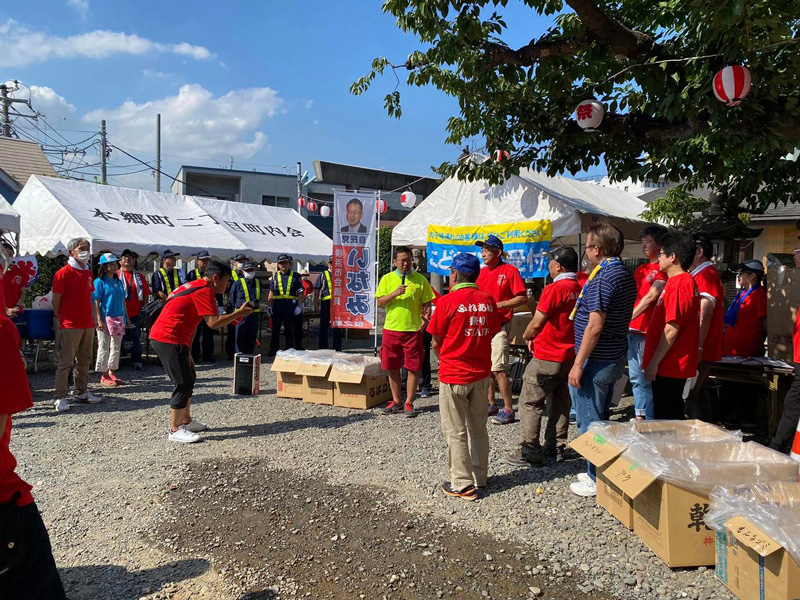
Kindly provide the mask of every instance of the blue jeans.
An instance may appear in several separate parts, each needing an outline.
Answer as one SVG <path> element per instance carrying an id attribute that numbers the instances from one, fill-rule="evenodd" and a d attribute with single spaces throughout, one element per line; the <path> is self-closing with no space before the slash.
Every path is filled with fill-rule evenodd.
<path id="1" fill-rule="evenodd" d="M 627 356 L 629 377 L 633 388 L 635 416 L 644 416 L 648 420 L 654 419 L 654 406 L 651 382 L 646 378 L 642 362 L 645 343 L 645 334 L 630 332 L 628 336 L 628 352 Z"/>
<path id="2" fill-rule="evenodd" d="M 621 376 L 624 368 L 625 357 L 621 356 L 617 361 L 603 361 L 589 358 L 585 361 L 583 367 L 583 374 L 580 381 L 581 388 L 569 387 L 570 396 L 576 408 L 578 432 L 584 434 L 592 422 L 608 420 L 610 404 L 612 398 L 614 386 Z M 592 480 L 596 479 L 595 467 L 587 461 L 587 472 Z"/>

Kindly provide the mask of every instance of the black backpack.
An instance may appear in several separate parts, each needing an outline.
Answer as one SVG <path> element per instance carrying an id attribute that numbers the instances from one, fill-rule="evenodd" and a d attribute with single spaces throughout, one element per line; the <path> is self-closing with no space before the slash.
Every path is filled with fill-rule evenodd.
<path id="1" fill-rule="evenodd" d="M 155 299 L 149 302 L 140 309 L 140 323 L 147 329 L 152 329 L 167 302 L 179 297 L 188 295 L 207 287 L 207 286 L 194 286 L 180 291 L 176 291 L 165 300 L 156 297 Z"/>

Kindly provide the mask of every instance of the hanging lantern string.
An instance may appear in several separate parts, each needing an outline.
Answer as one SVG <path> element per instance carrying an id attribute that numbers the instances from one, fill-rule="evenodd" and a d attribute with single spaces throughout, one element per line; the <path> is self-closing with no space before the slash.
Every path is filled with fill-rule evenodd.
<path id="1" fill-rule="evenodd" d="M 437 173 L 431 172 L 430 174 L 419 178 L 393 190 L 388 191 L 378 190 L 379 197 L 384 194 L 390 194 L 399 191 L 409 189 L 413 185 L 423 180 L 428 179 Z M 297 197 L 300 197 L 317 202 L 321 206 L 333 206 L 333 202 L 316 198 L 307 194 L 301 194 Z"/>

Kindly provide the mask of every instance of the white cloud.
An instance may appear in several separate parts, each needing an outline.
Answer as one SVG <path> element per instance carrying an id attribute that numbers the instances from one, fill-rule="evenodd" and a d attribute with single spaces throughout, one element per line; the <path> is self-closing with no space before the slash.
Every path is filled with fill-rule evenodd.
<path id="1" fill-rule="evenodd" d="M 305 103 L 305 107 L 308 111 L 309 110 L 312 108 L 314 101 L 312 98 Z"/>
<path id="2" fill-rule="evenodd" d="M 34 109 L 39 111 L 45 115 L 49 120 L 54 119 L 62 119 L 71 117 L 76 111 L 75 106 L 71 104 L 63 97 L 58 94 L 50 87 L 34 85 L 30 87 L 31 93 L 31 102 Z"/>
<path id="3" fill-rule="evenodd" d="M 284 102 L 275 90 L 265 87 L 234 90 L 217 97 L 198 84 L 182 85 L 177 95 L 141 103 L 128 100 L 117 108 L 109 110 L 96 110 L 84 115 L 83 121 L 92 125 L 103 119 L 107 121 L 110 142 L 132 153 L 139 151 L 151 152 L 155 144 L 154 126 L 156 114 L 162 114 L 162 153 L 167 154 L 191 156 L 214 159 L 228 159 L 231 155 L 241 160 L 251 157 L 267 145 L 267 134 L 258 130 L 264 119 L 278 115 Z"/>
<path id="4" fill-rule="evenodd" d="M 3 38 L 3 51 L 0 55 L 0 67 L 20 67 L 57 58 L 68 58 L 83 57 L 99 59 L 121 54 L 135 55 L 156 54 L 175 54 L 199 60 L 205 60 L 216 56 L 205 47 L 192 45 L 186 42 L 174 43 L 160 43 L 132 34 L 100 30 L 72 36 L 62 37 L 31 30 L 10 19 L 4 24 L 0 24 L 0 34 Z"/>
<path id="5" fill-rule="evenodd" d="M 85 20 L 89 9 L 89 0 L 67 0 L 67 5 L 76 10 L 80 16 Z"/>
<path id="6" fill-rule="evenodd" d="M 170 77 L 170 74 L 157 70 L 148 68 L 143 70 L 142 73 L 144 76 L 154 78 L 166 78 Z"/>

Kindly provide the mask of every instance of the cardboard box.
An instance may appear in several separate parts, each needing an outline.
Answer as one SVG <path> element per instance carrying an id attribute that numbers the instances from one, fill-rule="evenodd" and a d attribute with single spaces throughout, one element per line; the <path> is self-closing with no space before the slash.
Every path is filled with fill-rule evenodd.
<path id="1" fill-rule="evenodd" d="M 333 405 L 333 383 L 328 381 L 328 375 L 331 369 L 331 362 L 301 362 L 297 368 L 296 374 L 303 377 L 303 393 L 302 397 L 304 402 L 329 405 Z"/>
<path id="2" fill-rule="evenodd" d="M 736 516 L 726 522 L 716 534 L 716 575 L 740 600 L 795 600 L 800 597 L 800 566 L 782 546 L 759 528 L 742 516 Z"/>
<path id="3" fill-rule="evenodd" d="M 379 363 L 369 363 L 360 367 L 354 366 L 346 370 L 334 366 L 329 376 L 329 381 L 333 382 L 335 386 L 333 402 L 335 406 L 362 409 L 367 409 L 392 400 L 391 390 L 389 386 L 388 377 L 384 375 Z"/>
<path id="4" fill-rule="evenodd" d="M 793 363 L 793 345 L 792 334 L 800 300 L 800 272 L 795 268 L 770 266 L 766 279 L 769 317 L 767 321 L 767 356 Z"/>
<path id="5" fill-rule="evenodd" d="M 283 398 L 303 398 L 303 376 L 295 374 L 300 363 L 297 360 L 284 358 L 277 356 L 274 360 L 270 370 L 277 373 L 277 396 Z"/>
<path id="6" fill-rule="evenodd" d="M 523 338 L 524 332 L 531 320 L 533 316 L 531 312 L 515 312 L 510 323 L 509 338 L 509 345 L 526 346 L 527 344 Z"/>
<path id="7" fill-rule="evenodd" d="M 683 487 L 660 478 L 630 460 L 623 455 L 608 466 L 604 475 L 625 494 L 632 499 L 634 531 L 646 545 L 670 567 L 710 566 L 715 564 L 715 534 L 705 523 L 705 515 L 710 508 L 708 493 Z M 660 457 L 666 460 L 686 462 L 695 458 L 695 469 L 698 462 L 703 462 L 698 484 L 710 489 L 713 485 L 712 479 L 726 480 L 734 485 L 774 481 L 791 481 L 797 477 L 797 466 L 785 457 L 754 442 L 721 442 L 698 444 L 661 444 L 657 446 Z M 694 457 L 687 457 L 684 450 L 690 447 L 703 455 L 701 460 Z M 736 461 L 737 448 L 747 455 L 747 461 Z M 758 463 L 758 476 L 753 476 L 752 463 Z"/>

